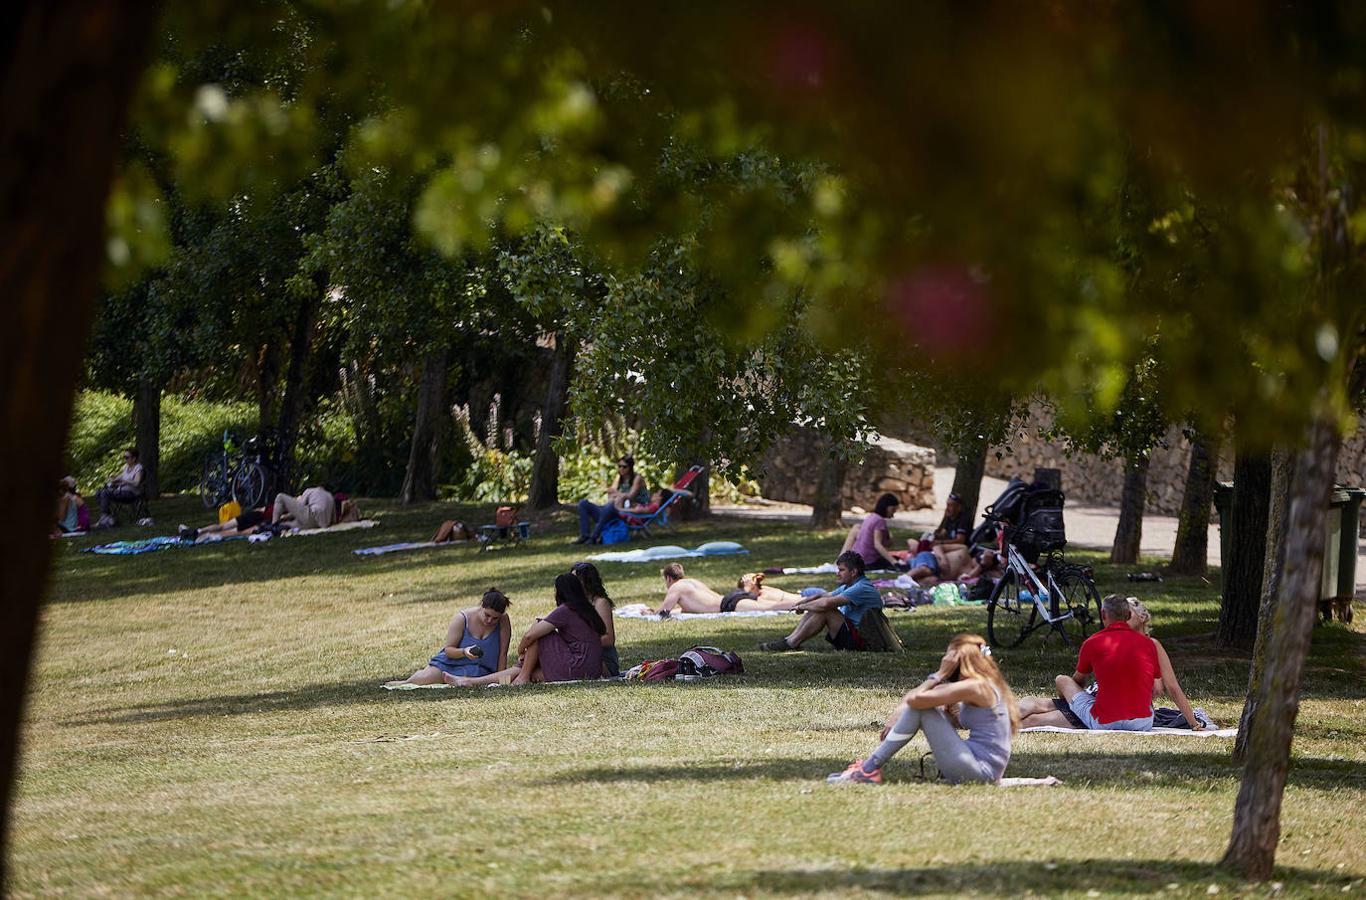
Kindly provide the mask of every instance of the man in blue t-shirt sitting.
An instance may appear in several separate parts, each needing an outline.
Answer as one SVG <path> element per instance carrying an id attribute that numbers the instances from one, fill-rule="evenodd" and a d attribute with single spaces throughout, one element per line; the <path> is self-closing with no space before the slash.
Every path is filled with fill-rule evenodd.
<path id="1" fill-rule="evenodd" d="M 833 591 L 808 598 L 794 605 L 795 610 L 803 612 L 802 618 L 794 630 L 785 638 L 760 644 L 760 649 L 779 651 L 795 650 L 805 641 L 824 630 L 827 639 L 836 649 L 853 650 L 867 649 L 858 629 L 865 613 L 869 610 L 882 608 L 881 594 L 864 574 L 865 562 L 859 553 L 851 550 L 840 554 L 836 561 L 839 586 Z"/>

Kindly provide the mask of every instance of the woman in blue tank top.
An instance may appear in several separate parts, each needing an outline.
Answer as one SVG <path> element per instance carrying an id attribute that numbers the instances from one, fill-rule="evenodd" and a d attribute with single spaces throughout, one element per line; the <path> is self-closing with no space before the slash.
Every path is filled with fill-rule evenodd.
<path id="1" fill-rule="evenodd" d="M 406 685 L 429 685 L 443 682 L 452 683 L 454 678 L 483 676 L 506 668 L 511 627 L 507 609 L 511 602 L 498 590 L 491 588 L 483 595 L 480 606 L 462 610 L 454 617 L 448 629 L 445 645 L 428 661 L 427 665 L 405 680 L 387 682 L 386 687 Z"/>
<path id="2" fill-rule="evenodd" d="M 976 782 L 999 783 L 1010 757 L 1012 736 L 1018 729 L 1018 714 L 1014 697 L 980 636 L 960 633 L 951 641 L 938 669 L 905 695 L 886 723 L 881 744 L 867 759 L 854 761 L 844 772 L 830 774 L 826 780 L 831 783 L 858 783 L 881 784 L 881 767 L 917 733 L 923 731 L 941 775 L 949 783 Z M 959 726 L 969 732 L 966 739 L 957 734 Z M 959 709 L 956 722 L 953 713 L 955 705 Z"/>

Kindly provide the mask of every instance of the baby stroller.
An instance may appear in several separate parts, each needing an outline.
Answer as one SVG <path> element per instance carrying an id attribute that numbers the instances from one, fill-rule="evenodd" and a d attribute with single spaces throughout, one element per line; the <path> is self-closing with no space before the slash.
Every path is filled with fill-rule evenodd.
<path id="1" fill-rule="evenodd" d="M 1066 644 L 1080 643 L 1100 623 L 1100 598 L 1089 567 L 1067 563 L 1063 557 L 1066 541 L 1063 492 L 1045 485 L 1032 485 L 1013 477 L 998 499 L 985 509 L 984 521 L 972 535 L 973 544 L 991 542 L 1005 564 L 1005 571 L 988 598 L 988 638 L 992 645 L 1017 646 L 1036 629 L 1047 628 L 1057 632 Z"/>

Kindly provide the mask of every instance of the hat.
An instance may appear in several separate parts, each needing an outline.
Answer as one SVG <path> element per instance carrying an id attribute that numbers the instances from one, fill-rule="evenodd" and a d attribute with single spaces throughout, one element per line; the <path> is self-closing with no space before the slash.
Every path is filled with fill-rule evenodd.
<path id="1" fill-rule="evenodd" d="M 67 488 L 72 491 L 77 490 L 77 482 L 74 476 L 69 475 L 64 477 L 59 481 L 59 485 Z"/>

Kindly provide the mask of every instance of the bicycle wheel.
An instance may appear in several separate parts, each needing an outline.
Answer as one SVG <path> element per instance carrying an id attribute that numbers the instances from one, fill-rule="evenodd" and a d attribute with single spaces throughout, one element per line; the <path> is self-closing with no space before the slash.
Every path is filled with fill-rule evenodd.
<path id="1" fill-rule="evenodd" d="M 243 462 L 234 473 L 232 491 L 233 497 L 245 510 L 263 506 L 265 501 L 267 477 L 264 467 L 258 462 Z"/>
<path id="2" fill-rule="evenodd" d="M 205 457 L 202 465 L 199 489 L 201 500 L 207 509 L 216 509 L 226 501 L 229 494 L 229 480 L 225 460 L 221 454 L 210 454 Z"/>
<path id="3" fill-rule="evenodd" d="M 1071 617 L 1058 623 L 1064 639 L 1070 644 L 1080 645 L 1086 637 L 1098 628 L 1101 620 L 1100 595 L 1092 579 L 1083 571 L 1075 567 L 1067 567 L 1054 577 L 1054 589 L 1059 613 L 1072 612 Z"/>
<path id="4" fill-rule="evenodd" d="M 1011 648 L 1018 646 L 1037 626 L 1038 610 L 1032 599 L 1021 597 L 1021 580 L 1016 572 L 1008 570 L 995 587 L 987 603 L 987 624 L 988 640 L 992 646 Z"/>

